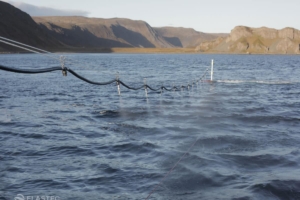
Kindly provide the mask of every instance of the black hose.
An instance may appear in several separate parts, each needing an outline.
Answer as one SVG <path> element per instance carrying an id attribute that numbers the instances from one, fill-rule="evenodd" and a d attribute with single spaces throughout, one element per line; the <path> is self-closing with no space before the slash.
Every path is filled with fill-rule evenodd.
<path id="1" fill-rule="evenodd" d="M 164 86 L 162 86 L 162 90 L 163 89 L 167 91 L 172 91 L 172 89 L 168 89 Z"/>
<path id="2" fill-rule="evenodd" d="M 169 89 L 164 86 L 159 87 L 161 88 L 155 89 L 153 88 L 148 85 L 143 85 L 139 87 L 131 87 L 120 80 L 118 79 L 114 79 L 110 81 L 104 82 L 97 82 L 89 80 L 78 74 L 74 71 L 71 69 L 65 67 L 63 70 L 61 67 L 54 67 L 42 69 L 20 69 L 12 68 L 1 65 L 0 66 L 0 70 L 1 70 L 18 73 L 30 74 L 34 74 L 45 73 L 55 71 L 61 71 L 61 70 L 65 72 L 67 71 L 69 72 L 81 80 L 91 84 L 98 85 L 107 85 L 111 84 L 115 82 L 122 85 L 128 89 L 133 90 L 139 90 L 145 88 L 147 88 L 151 90 L 152 91 L 160 93 L 158 91 L 162 92 L 163 90 L 170 91 L 176 90 L 180 90 L 179 88 L 188 88 L 192 85 L 188 84 L 187 86 L 182 86 L 178 88 L 178 87 L 174 86 L 170 89 Z M 199 79 L 202 80 L 202 78 Z"/>
<path id="3" fill-rule="evenodd" d="M 0 65 L 0 70 L 2 70 L 12 72 L 19 73 L 30 74 L 34 74 L 45 73 L 49 72 L 62 70 L 62 68 L 60 67 L 54 67 L 42 69 L 19 69 L 7 67 Z"/>
<path id="4" fill-rule="evenodd" d="M 131 87 L 127 85 L 123 82 L 119 80 L 118 81 L 119 83 L 128 89 L 135 90 L 139 90 L 145 87 L 144 86 L 144 85 L 136 88 L 132 87 Z"/>
<path id="5" fill-rule="evenodd" d="M 68 71 L 76 77 L 88 83 L 96 85 L 107 85 L 111 84 L 115 82 L 117 82 L 117 81 L 116 79 L 110 80 L 112 81 L 102 82 L 97 82 L 91 81 L 79 75 L 75 72 L 72 70 L 68 68 L 67 67 L 67 71 Z"/>
<path id="6" fill-rule="evenodd" d="M 155 89 L 149 86 L 150 85 L 145 85 L 145 87 L 149 88 L 151 90 L 156 92 L 161 90 L 161 88 Z"/>

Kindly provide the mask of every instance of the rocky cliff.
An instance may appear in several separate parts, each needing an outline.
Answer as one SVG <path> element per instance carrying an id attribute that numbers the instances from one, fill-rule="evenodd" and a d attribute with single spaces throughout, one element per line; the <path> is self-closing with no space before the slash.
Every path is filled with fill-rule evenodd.
<path id="1" fill-rule="evenodd" d="M 119 18 L 107 19 L 81 17 L 77 16 L 71 17 L 31 17 L 27 14 L 5 2 L 0 1 L 0 36 L 7 37 L 11 39 L 37 47 L 50 50 L 59 51 L 76 51 L 80 52 L 91 51 L 101 51 L 110 52 L 111 48 L 118 47 L 160 48 L 194 47 L 204 41 L 216 39 L 218 35 L 198 32 L 193 29 L 169 27 L 153 28 L 146 22 L 138 20 L 123 19 Z M 15 49 L 9 46 L 0 43 L 0 51 Z"/>
<path id="2" fill-rule="evenodd" d="M 6 37 L 17 41 L 48 50 L 61 51 L 90 52 L 111 52 L 113 47 L 165 48 L 181 48 L 196 47 L 196 51 L 202 52 L 223 53 L 267 53 L 290 54 L 300 54 L 300 31 L 293 28 L 286 28 L 278 30 L 265 27 L 257 28 L 253 28 L 242 26 L 238 26 L 233 29 L 230 34 L 214 34 L 199 32 L 193 29 L 170 27 L 153 28 L 147 23 L 143 21 L 117 18 L 109 19 L 78 17 L 36 17 L 32 18 L 27 14 L 5 2 L 0 1 L 0 36 Z M 15 51 L 16 49 L 0 42 L 0 51 Z"/>
<path id="3" fill-rule="evenodd" d="M 36 24 L 28 14 L 16 8 L 5 2 L 0 1 L 0 36 L 19 41 L 20 42 L 42 48 L 47 47 L 59 47 L 63 46 L 61 43 L 46 32 L 38 25 Z M 0 43 L 0 47 L 2 51 L 9 51 L 17 49 L 1 43 Z"/>
<path id="4" fill-rule="evenodd" d="M 265 27 L 257 28 L 252 28 L 244 26 L 238 26 L 233 29 L 228 37 L 219 38 L 212 41 L 206 42 L 202 42 L 198 47 L 197 45 L 196 51 L 205 52 L 211 52 L 234 53 L 255 53 L 294 54 L 300 54 L 300 31 L 296 29 L 292 28 L 286 28 L 279 30 L 269 28 Z"/>
<path id="5" fill-rule="evenodd" d="M 195 47 L 202 42 L 215 39 L 220 35 L 216 34 L 211 34 L 199 32 L 193 29 L 170 27 L 152 28 L 149 24 L 143 21 L 119 18 L 107 19 L 96 18 L 76 17 L 33 17 L 36 23 L 43 27 L 45 31 L 54 36 L 59 40 L 71 46 L 94 46 L 117 47 L 133 47 L 154 48 Z"/>
<path id="6" fill-rule="evenodd" d="M 154 28 L 157 32 L 160 35 L 167 41 L 173 45 L 177 47 L 185 47 L 183 48 L 195 47 L 201 43 L 201 42 L 213 40 L 217 38 L 222 35 L 227 37 L 227 34 L 213 34 L 200 32 L 195 30 L 191 28 L 173 27 L 162 27 L 158 28 Z"/>
<path id="7" fill-rule="evenodd" d="M 156 33 L 156 32 L 150 25 L 143 21 L 117 18 L 109 19 L 79 17 L 78 17 L 33 17 L 34 20 L 46 31 L 62 42 L 72 46 L 80 46 L 125 47 L 137 47 L 152 48 L 156 47 L 159 48 L 173 47 L 173 45 L 169 43 Z"/>

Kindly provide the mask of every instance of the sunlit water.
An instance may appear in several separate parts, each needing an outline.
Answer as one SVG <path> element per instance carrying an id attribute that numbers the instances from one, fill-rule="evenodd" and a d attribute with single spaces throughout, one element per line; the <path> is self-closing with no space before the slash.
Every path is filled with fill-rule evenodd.
<path id="1" fill-rule="evenodd" d="M 149 85 L 154 87 L 161 86 L 184 85 L 201 77 L 213 58 L 215 62 L 214 82 L 196 85 L 188 91 L 156 93 L 149 92 L 147 99 L 144 90 L 130 91 L 121 86 L 121 94 L 119 98 L 116 84 L 105 86 L 94 86 L 81 81 L 70 74 L 66 78 L 59 72 L 34 75 L 14 74 L 0 70 L 0 199 L 13 199 L 19 194 L 35 198 L 39 196 L 58 196 L 61 200 L 68 199 L 145 199 L 184 153 L 189 149 L 193 142 L 197 141 L 189 153 L 185 156 L 174 170 L 153 193 L 150 199 L 172 200 L 185 199 L 300 199 L 300 85 L 299 81 L 300 69 L 300 56 L 226 55 L 165 55 L 89 54 L 66 54 L 67 59 L 74 59 L 65 65 L 93 81 L 105 81 L 114 79 L 118 71 L 121 80 L 132 86 L 142 85 L 145 77 Z M 58 61 L 36 55 L 0 55 L 0 64 L 22 68 L 41 68 L 61 65 Z"/>

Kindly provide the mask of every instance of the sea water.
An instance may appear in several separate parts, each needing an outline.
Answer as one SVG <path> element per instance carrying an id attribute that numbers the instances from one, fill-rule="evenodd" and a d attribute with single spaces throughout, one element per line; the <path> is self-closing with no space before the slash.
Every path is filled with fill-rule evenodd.
<path id="1" fill-rule="evenodd" d="M 131 86 L 142 86 L 146 77 L 147 84 L 155 88 L 163 85 L 167 87 L 186 85 L 200 78 L 214 58 L 214 83 L 206 82 L 195 84 L 189 90 L 155 93 L 148 90 L 147 98 L 144 90 L 132 91 L 120 86 L 121 97 L 115 84 L 104 86 L 90 85 L 69 74 L 65 78 L 60 71 L 36 75 L 20 74 L 0 71 L 0 199 L 28 198 L 33 199 L 41 198 L 66 199 L 145 199 L 152 191 L 150 199 L 172 200 L 187 199 L 300 199 L 300 56 L 278 55 L 220 55 L 178 54 L 64 54 L 66 61 L 65 65 L 90 80 L 104 82 L 113 79 L 118 75 L 123 82 Z M 21 55 L 0 55 L 0 65 L 26 69 L 44 68 L 61 65 L 60 61 L 39 55 L 23 54 Z M 185 153 L 186 153 L 174 170 L 164 179 L 163 178 Z M 205 78 L 210 79 L 209 73 Z"/>

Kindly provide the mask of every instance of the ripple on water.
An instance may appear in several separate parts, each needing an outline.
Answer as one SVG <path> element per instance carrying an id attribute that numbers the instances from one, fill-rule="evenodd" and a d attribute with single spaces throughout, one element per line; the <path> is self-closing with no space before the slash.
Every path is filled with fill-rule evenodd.
<path id="1" fill-rule="evenodd" d="M 300 199 L 300 189 L 299 191 L 300 185 L 300 181 L 298 180 L 272 180 L 272 181 L 265 183 L 256 184 L 252 186 L 251 187 L 252 192 L 254 193 L 257 198 L 266 199 L 279 199 L 277 198 L 284 199 L 296 199 L 294 200 Z"/>
<path id="2" fill-rule="evenodd" d="M 202 83 L 195 87 L 178 92 L 149 93 L 146 99 L 144 90 L 130 91 L 121 86 L 121 96 L 118 96 L 116 85 L 106 86 L 93 86 L 82 82 L 71 76 L 65 80 L 53 73 L 32 76 L 0 72 L 0 175 L 3 180 L 0 184 L 0 198 L 13 199 L 17 194 L 36 195 L 56 195 L 64 199 L 145 199 L 153 188 L 169 171 L 195 140 L 199 139 L 192 149 L 157 189 L 150 198 L 154 200 L 205 199 L 211 200 L 218 199 L 299 199 L 300 135 L 299 88 L 298 77 L 300 69 L 297 65 L 300 61 L 300 56 L 230 55 L 206 55 L 104 54 L 69 54 L 67 56 L 84 61 L 93 68 L 77 71 L 92 80 L 109 80 L 115 77 L 115 71 L 119 71 L 124 82 L 136 85 L 143 84 L 143 78 L 147 78 L 147 82 L 155 88 L 161 84 L 171 87 L 173 83 L 184 84 L 190 79 L 198 78 L 213 56 L 216 61 L 215 80 L 221 80 L 213 83 Z M 22 64 L 38 68 L 42 62 L 46 66 L 49 61 L 45 58 L 26 54 L 22 55 L 0 55 L 1 63 L 16 66 Z M 112 73 L 101 73 L 106 70 L 112 70 Z"/>

